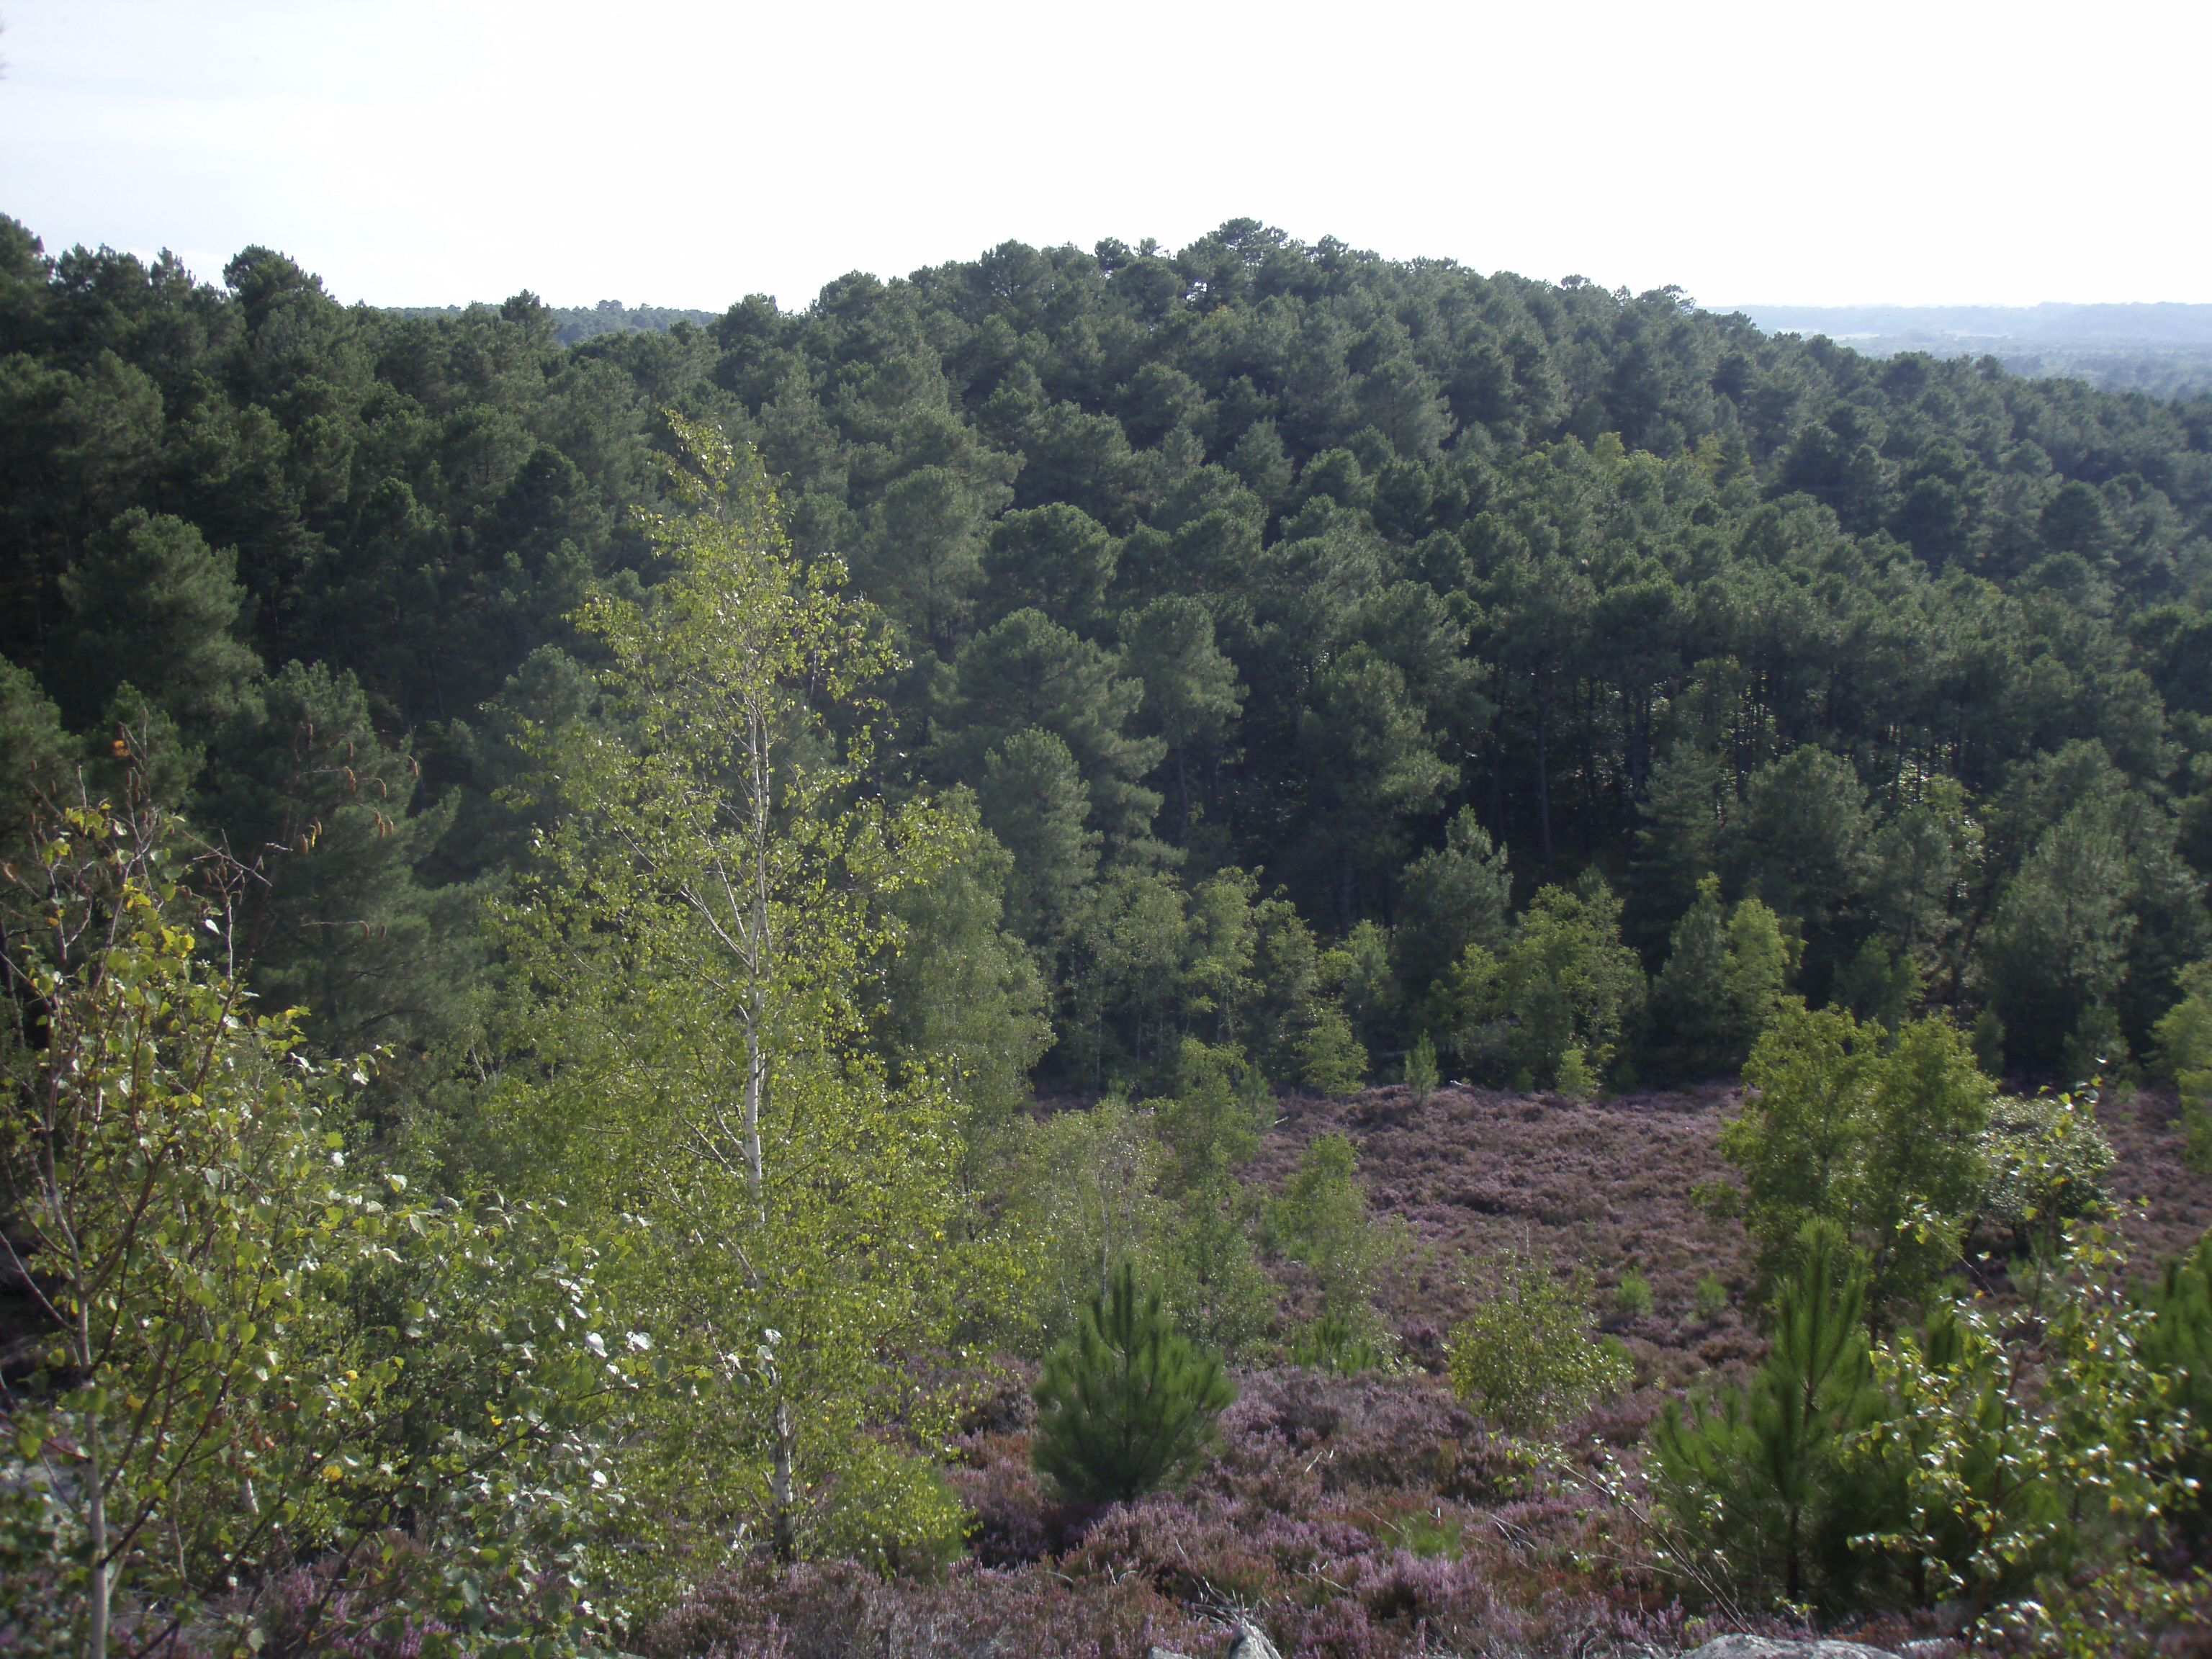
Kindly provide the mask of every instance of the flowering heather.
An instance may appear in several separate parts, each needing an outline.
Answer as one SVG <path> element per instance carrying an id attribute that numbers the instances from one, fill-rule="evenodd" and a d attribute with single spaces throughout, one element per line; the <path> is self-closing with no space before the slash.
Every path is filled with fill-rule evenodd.
<path id="1" fill-rule="evenodd" d="M 1313 1137 L 1336 1131 L 1352 1137 L 1374 1208 L 1406 1222 L 1413 1249 L 1378 1286 L 1382 1314 L 1401 1338 L 1407 1370 L 1340 1377 L 1287 1366 L 1243 1373 L 1212 1459 L 1183 1491 L 1103 1509 L 1060 1502 L 1030 1467 L 1030 1372 L 1011 1364 L 979 1385 L 946 1471 L 972 1514 L 969 1558 L 938 1583 L 888 1582 L 852 1565 L 752 1566 L 703 1585 L 632 1638 L 645 1659 L 819 1659 L 864 1653 L 895 1659 L 966 1659 L 1029 1653 L 1140 1659 L 1154 1646 L 1218 1659 L 1234 1641 L 1233 1617 L 1249 1612 L 1289 1659 L 1394 1659 L 1413 1655 L 1623 1656 L 1684 1651 L 1723 1627 L 1687 1613 L 1654 1572 L 1635 1516 L 1599 1497 L 1594 1471 L 1606 1459 L 1633 1486 L 1644 1430 L 1666 1399 L 1707 1373 L 1745 1376 L 1765 1346 L 1743 1304 L 1752 1270 L 1741 1226 L 1706 1217 L 1688 1194 L 1722 1170 L 1714 1139 L 1741 1096 L 1720 1087 L 1589 1103 L 1450 1087 L 1420 1104 L 1397 1089 L 1340 1101 L 1291 1099 L 1249 1174 L 1279 1191 Z M 1601 1307 L 1631 1267 L 1650 1282 L 1652 1307 L 1603 1320 L 1636 1358 L 1636 1387 L 1560 1428 L 1563 1459 L 1497 1432 L 1444 1386 L 1445 1335 L 1485 1292 L 1482 1265 L 1506 1248 L 1543 1251 L 1560 1273 L 1588 1269 Z M 2170 1100 L 2106 1100 L 2100 1118 L 2119 1157 L 2112 1178 L 2124 1232 L 2143 1261 L 2191 1243 L 2212 1218 L 2204 1183 L 2185 1170 Z M 1858 1634 L 1923 1659 L 1964 1659 L 1922 1613 L 1889 1616 Z M 1730 1305 L 1700 1316 L 1696 1286 L 1709 1273 L 1729 1287 Z M 1316 1288 L 1285 1267 L 1295 1317 L 1312 1312 Z M 1808 1633 L 1784 1620 L 1734 1626 L 1778 1637 Z"/>
<path id="2" fill-rule="evenodd" d="M 1066 1656 L 1067 1659 L 1143 1659 L 1155 1644 L 1197 1656 L 1221 1651 L 1227 1632 L 1179 1607 L 1137 1578 L 1085 1583 L 1037 1567 L 1008 1571 L 963 1563 L 940 1583 L 890 1583 L 851 1564 L 820 1564 L 780 1571 L 757 1566 L 717 1577 L 635 1635 L 629 1645 L 645 1659 L 844 1659 L 863 1653 L 887 1659 L 984 1659 L 1018 1654 Z"/>

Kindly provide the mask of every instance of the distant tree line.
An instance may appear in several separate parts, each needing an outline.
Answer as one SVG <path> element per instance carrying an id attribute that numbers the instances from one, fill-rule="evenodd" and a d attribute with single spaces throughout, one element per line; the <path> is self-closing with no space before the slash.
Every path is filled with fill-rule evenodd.
<path id="1" fill-rule="evenodd" d="M 1732 1068 L 1784 994 L 1886 1022 L 1951 1010 L 1988 1062 L 2033 1070 L 2152 1056 L 2181 970 L 2212 950 L 2203 895 L 2212 858 L 2212 399 L 2166 403 L 1916 354 L 1876 361 L 1650 294 L 1382 258 L 1237 219 L 1188 246 L 1002 247 L 899 280 L 845 276 L 796 313 L 754 295 L 710 321 L 650 328 L 609 301 L 587 339 L 532 296 L 434 315 L 341 307 L 283 255 L 249 248 L 214 286 L 106 249 L 49 255 L 22 226 L 0 231 L 0 623 L 8 779 L 143 732 L 173 804 L 269 873 L 245 921 L 263 994 L 308 1006 L 324 1045 L 394 1044 L 416 1091 L 455 1091 L 499 950 L 471 921 L 543 833 L 529 787 L 548 732 L 613 720 L 595 685 L 606 647 L 573 620 L 589 599 L 653 605 L 664 565 L 649 537 L 673 413 L 756 447 L 777 480 L 796 558 L 845 564 L 894 658 L 869 787 L 947 802 L 970 839 L 932 884 L 889 894 L 875 1041 L 896 1065 L 951 1054 L 968 1095 L 1006 1107 L 1031 1085 L 1171 1087 L 1188 1039 L 1238 1053 L 1269 1079 L 1339 1089 L 1387 1075 L 1427 1036 L 1449 1074 L 1573 1088 Z"/>

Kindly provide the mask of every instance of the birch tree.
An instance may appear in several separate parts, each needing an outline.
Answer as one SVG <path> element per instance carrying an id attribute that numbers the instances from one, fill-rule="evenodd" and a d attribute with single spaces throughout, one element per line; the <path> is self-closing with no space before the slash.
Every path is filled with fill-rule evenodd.
<path id="1" fill-rule="evenodd" d="M 890 1420 L 922 1431 L 928 1402 L 900 1379 L 946 1341 L 973 1256 L 957 1254 L 959 1133 L 949 1094 L 927 1071 L 894 1088 L 866 1044 L 871 963 L 895 946 L 896 921 L 872 902 L 939 868 L 956 849 L 958 827 L 926 803 L 893 811 L 869 791 L 874 680 L 896 665 L 876 612 L 844 595 L 835 562 L 799 568 L 758 459 L 678 418 L 670 489 L 684 510 L 647 520 L 652 541 L 673 573 L 645 605 L 602 599 L 580 618 L 605 647 L 603 719 L 538 741 L 562 811 L 503 921 L 518 980 L 511 1031 L 517 1058 L 497 1106 L 537 1181 L 553 1194 L 639 1219 L 645 1239 L 632 1288 L 642 1318 L 701 1345 L 728 1384 L 719 1407 L 671 1414 L 654 1454 L 664 1501 L 651 1507 L 673 1547 L 706 1534 L 742 1543 L 760 1515 L 781 1557 L 901 1528 L 957 1532 L 949 1496 L 872 1432 Z"/>

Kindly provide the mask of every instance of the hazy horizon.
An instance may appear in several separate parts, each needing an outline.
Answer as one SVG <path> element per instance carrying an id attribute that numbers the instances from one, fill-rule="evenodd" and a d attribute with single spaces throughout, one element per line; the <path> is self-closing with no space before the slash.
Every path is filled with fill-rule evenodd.
<path id="1" fill-rule="evenodd" d="M 1317 5 L 1189 9 L 1142 0 L 1109 21 L 978 0 L 922 9 L 860 0 L 830 40 L 809 16 L 762 4 L 645 0 L 622 14 L 559 0 L 15 0 L 0 44 L 0 204 L 50 243 L 175 252 L 204 278 L 249 244 L 282 248 L 345 300 L 412 307 L 532 291 L 714 310 L 756 291 L 797 310 L 846 271 L 891 275 L 974 256 L 997 243 L 1190 242 L 1234 215 L 1401 259 L 1449 258 L 1471 269 L 1705 295 L 1784 295 L 1789 306 L 1950 303 L 2212 302 L 2201 230 L 2185 210 L 2197 64 L 2212 43 L 2212 17 L 2121 0 L 2085 33 L 2055 5 L 1868 6 L 1839 33 L 1827 16 L 1727 0 L 1692 29 L 1647 8 L 1602 2 L 1566 18 L 1492 2 L 1449 9 L 1388 0 L 1352 26 Z M 1962 173 L 1930 157 L 1976 158 L 2034 111 L 2035 165 Z M 1895 58 L 1902 41 L 1916 64 L 1954 68 L 1936 99 Z M 2128 235 L 2075 234 L 2076 203 Z"/>

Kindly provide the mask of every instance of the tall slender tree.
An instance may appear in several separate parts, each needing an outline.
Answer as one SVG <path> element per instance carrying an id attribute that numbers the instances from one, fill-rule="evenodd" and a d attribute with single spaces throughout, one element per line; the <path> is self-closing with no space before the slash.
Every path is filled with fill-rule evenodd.
<path id="1" fill-rule="evenodd" d="M 507 1029 L 519 1065 L 500 1104 L 542 1183 L 559 1195 L 644 1222 L 639 1274 L 629 1287 L 719 1356 L 730 1386 L 726 1412 L 689 1413 L 664 1424 L 665 1506 L 729 1534 L 717 1506 L 764 1507 L 778 1553 L 799 1551 L 809 1489 L 858 1459 L 880 1468 L 884 1449 L 863 1433 L 884 1355 L 950 1340 L 950 1310 L 963 1289 L 952 1238 L 958 1139 L 950 1097 L 925 1073 L 894 1089 L 866 1046 L 868 962 L 895 945 L 896 919 L 876 902 L 928 873 L 962 842 L 957 830 L 927 803 L 893 811 L 869 793 L 869 682 L 894 664 L 870 610 L 841 593 L 836 566 L 795 567 L 761 464 L 709 429 L 671 417 L 683 453 L 668 482 L 684 508 L 647 526 L 674 573 L 650 608 L 610 598 L 583 617 L 611 659 L 601 681 L 612 722 L 571 727 L 549 760 L 563 812 L 503 921 L 523 987 Z M 877 1482 L 926 1509 L 935 1489 L 908 1464 L 909 1477 Z"/>

